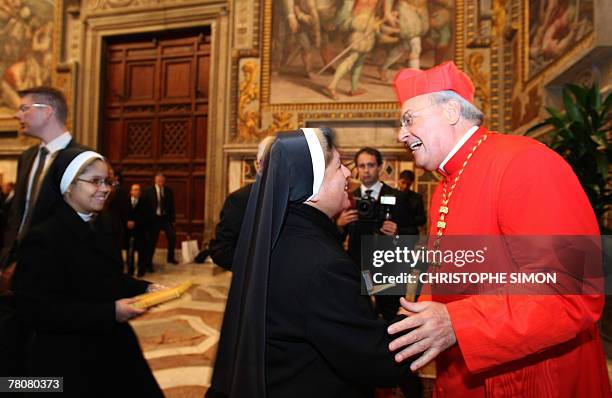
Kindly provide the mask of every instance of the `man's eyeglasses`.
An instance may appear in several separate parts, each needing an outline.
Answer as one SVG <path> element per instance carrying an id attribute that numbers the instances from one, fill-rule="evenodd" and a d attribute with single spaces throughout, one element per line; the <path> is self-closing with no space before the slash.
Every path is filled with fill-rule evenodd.
<path id="1" fill-rule="evenodd" d="M 112 188 L 114 183 L 113 179 L 109 178 L 99 178 L 95 177 L 90 180 L 85 179 L 77 178 L 77 180 L 89 183 L 93 185 L 98 189 L 104 185 L 110 188 Z"/>
<path id="2" fill-rule="evenodd" d="M 35 107 L 42 108 L 47 107 L 51 107 L 51 106 L 47 104 L 38 103 L 34 103 L 29 105 L 23 104 L 18 107 L 18 110 L 22 112 L 23 113 L 27 112 L 30 108 Z"/>
<path id="3" fill-rule="evenodd" d="M 412 126 L 416 117 L 418 117 L 417 112 L 419 112 L 437 104 L 433 103 L 422 108 L 421 108 L 414 111 L 407 111 L 401 115 L 400 121 L 401 123 L 401 127 L 404 128 L 408 128 Z"/>

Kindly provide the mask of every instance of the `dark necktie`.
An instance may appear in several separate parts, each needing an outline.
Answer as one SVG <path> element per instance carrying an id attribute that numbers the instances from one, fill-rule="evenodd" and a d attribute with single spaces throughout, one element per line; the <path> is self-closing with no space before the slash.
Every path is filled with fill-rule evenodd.
<path id="1" fill-rule="evenodd" d="M 165 215 L 166 214 L 165 207 L 165 202 L 164 187 L 160 187 L 160 211 L 161 215 Z"/>
<path id="2" fill-rule="evenodd" d="M 39 185 L 42 173 L 44 169 L 46 158 L 49 152 L 46 147 L 41 147 L 39 151 L 39 156 L 38 163 L 33 179 L 30 194 L 30 203 L 33 204 L 38 194 L 39 189 Z M 29 206 L 30 208 L 33 206 Z"/>
<path id="3" fill-rule="evenodd" d="M 367 189 L 366 191 L 365 189 L 365 194 L 364 198 L 371 198 L 372 196 L 372 194 L 373 190 L 371 189 Z"/>
<path id="4" fill-rule="evenodd" d="M 46 158 L 49 152 L 46 147 L 41 147 L 39 151 L 38 164 L 34 174 L 30 190 L 30 194 L 26 213 L 24 217 L 20 231 L 20 235 L 27 230 L 28 225 L 35 206 L 38 193 L 39 192 L 41 176 L 42 176 L 45 164 Z"/>

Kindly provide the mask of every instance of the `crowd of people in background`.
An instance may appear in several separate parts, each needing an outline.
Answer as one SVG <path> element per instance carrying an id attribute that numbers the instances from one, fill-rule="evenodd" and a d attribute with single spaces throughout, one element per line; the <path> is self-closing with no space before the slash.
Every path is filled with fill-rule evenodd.
<path id="1" fill-rule="evenodd" d="M 166 262 L 170 264 L 178 264 L 174 253 L 176 244 L 175 219 L 175 205 L 173 192 L 165 183 L 165 177 L 161 172 L 155 175 L 153 185 L 144 189 L 141 184 L 135 183 L 124 187 L 123 176 L 117 170 L 113 174 L 113 189 L 106 208 L 122 248 L 126 253 L 126 261 L 127 273 L 131 275 L 135 273 L 140 277 L 149 272 L 154 272 L 153 261 L 160 231 L 164 231 L 167 242 L 167 251 Z"/>

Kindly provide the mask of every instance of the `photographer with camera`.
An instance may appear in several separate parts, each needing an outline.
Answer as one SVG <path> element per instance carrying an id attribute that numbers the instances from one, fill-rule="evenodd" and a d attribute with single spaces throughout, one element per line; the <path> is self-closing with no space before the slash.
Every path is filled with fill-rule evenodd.
<path id="1" fill-rule="evenodd" d="M 407 196 L 382 182 L 379 178 L 383 163 L 382 155 L 378 150 L 370 147 L 366 147 L 359 150 L 355 156 L 355 163 L 358 169 L 358 173 L 361 186 L 352 193 L 355 200 L 355 207 L 344 211 L 338 216 L 336 223 L 343 233 L 349 235 L 348 252 L 357 264 L 360 264 L 361 254 L 361 236 L 379 234 L 388 235 L 417 235 L 418 231 L 411 213 Z M 396 315 L 399 304 L 398 298 L 394 296 L 377 296 L 377 309 L 384 319 L 391 320 Z"/>

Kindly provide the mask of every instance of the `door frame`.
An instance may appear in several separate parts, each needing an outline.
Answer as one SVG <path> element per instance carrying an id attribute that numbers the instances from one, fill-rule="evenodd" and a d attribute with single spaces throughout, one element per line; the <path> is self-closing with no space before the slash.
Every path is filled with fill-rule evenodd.
<path id="1" fill-rule="evenodd" d="M 226 1 L 212 1 L 205 4 L 187 5 L 171 9 L 137 10 L 128 13 L 121 9 L 110 12 L 85 16 L 81 30 L 82 44 L 80 57 L 83 66 L 79 70 L 78 102 L 74 112 L 80 116 L 77 120 L 75 135 L 79 142 L 93 148 L 98 148 L 101 131 L 102 91 L 104 45 L 106 37 L 127 34 L 185 29 L 209 26 L 211 33 L 211 63 L 209 73 L 209 104 L 217 104 L 209 107 L 206 164 L 206 173 L 204 215 L 204 242 L 214 234 L 214 219 L 219 210 L 218 204 L 223 202 L 225 190 L 217 187 L 224 187 L 224 166 L 223 147 L 224 139 L 228 134 L 229 124 L 227 120 L 229 114 L 231 55 L 229 21 Z"/>

